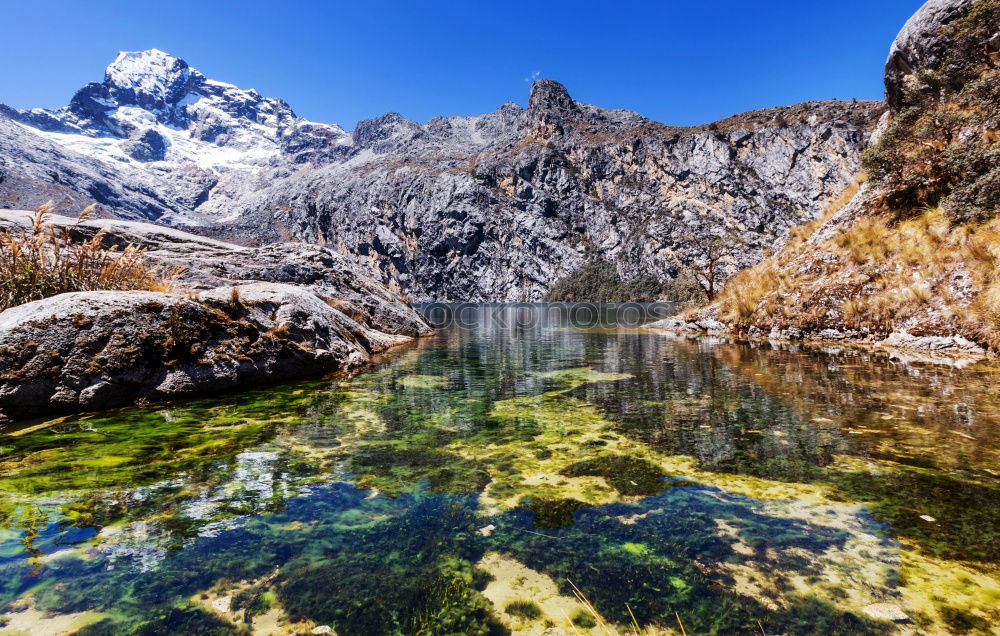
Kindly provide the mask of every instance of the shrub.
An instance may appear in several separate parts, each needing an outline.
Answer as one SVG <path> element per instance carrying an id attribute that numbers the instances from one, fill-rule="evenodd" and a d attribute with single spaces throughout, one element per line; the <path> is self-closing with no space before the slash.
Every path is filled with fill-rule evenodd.
<path id="1" fill-rule="evenodd" d="M 607 261 L 596 259 L 588 262 L 573 272 L 557 280 L 543 299 L 548 302 L 648 302 L 657 300 L 664 293 L 664 284 L 652 277 L 645 274 L 626 280 L 619 275 L 615 266 Z"/>
<path id="2" fill-rule="evenodd" d="M 49 222 L 52 205 L 47 204 L 36 209 L 29 229 L 18 231 L 0 231 L 0 310 L 17 305 L 67 292 L 105 290 L 133 290 L 170 291 L 174 289 L 176 281 L 183 272 L 183 268 L 165 267 L 148 259 L 143 250 L 130 245 L 119 251 L 114 247 L 102 248 L 103 229 L 89 240 L 80 241 L 72 239 L 72 228 L 58 228 Z M 78 223 L 88 217 L 94 209 L 92 205 L 81 212 Z"/>

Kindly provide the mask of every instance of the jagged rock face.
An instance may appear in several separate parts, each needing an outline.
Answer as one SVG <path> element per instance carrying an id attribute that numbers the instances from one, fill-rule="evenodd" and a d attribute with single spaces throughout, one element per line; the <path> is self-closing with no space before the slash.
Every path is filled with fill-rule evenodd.
<path id="1" fill-rule="evenodd" d="M 577 269 L 596 254 L 615 264 L 624 276 L 651 275 L 665 281 L 683 265 L 697 262 L 700 256 L 691 236 L 718 234 L 742 242 L 732 264 L 734 268 L 757 262 L 765 250 L 783 242 L 789 228 L 812 217 L 853 179 L 871 125 L 881 108 L 875 103 L 818 103 L 739 116 L 711 128 L 682 129 L 665 127 L 626 111 L 606 111 L 574 102 L 563 86 L 549 80 L 535 83 L 526 111 L 512 104 L 479 118 L 417 125 L 392 115 L 359 124 L 354 144 L 365 149 L 346 162 L 327 165 L 261 190 L 246 202 L 244 217 L 235 223 L 249 233 L 268 229 L 262 240 L 275 240 L 286 232 L 308 241 L 329 244 L 367 260 L 418 300 L 538 300 L 556 279 Z"/>
<path id="2" fill-rule="evenodd" d="M 0 105 L 0 123 L 6 128 L 20 127 L 32 134 L 17 148 L 23 156 L 54 143 L 66 156 L 39 159 L 44 174 L 17 186 L 0 184 L 0 194 L 24 207 L 39 203 L 33 192 L 58 183 L 68 190 L 87 191 L 91 198 L 122 217 L 178 224 L 205 225 L 229 213 L 236 200 L 266 181 L 298 164 L 326 154 L 336 154 L 351 138 L 339 126 L 312 123 L 296 116 L 286 102 L 206 78 L 183 60 L 154 49 L 141 52 L 122 52 L 106 70 L 103 83 L 90 83 L 75 94 L 66 108 L 15 110 Z M 96 162 L 107 175 L 101 189 L 114 192 L 112 197 L 93 192 L 74 175 L 78 165 Z M 136 188 L 153 200 L 129 204 L 119 199 L 117 192 Z M 0 153 L 0 168 L 17 169 L 11 153 Z M 54 197 L 61 211 L 69 211 L 69 206 Z"/>
<path id="3" fill-rule="evenodd" d="M 902 104 L 905 78 L 922 69 L 932 69 L 938 66 L 948 46 L 944 36 L 944 26 L 962 14 L 976 0 L 929 0 L 906 23 L 892 44 L 886 64 L 885 75 L 886 99 L 891 109 L 898 109 Z"/>
<path id="4" fill-rule="evenodd" d="M 547 79 L 535 83 L 526 109 L 511 102 L 488 114 L 472 117 L 438 117 L 422 125 L 392 113 L 359 123 L 353 133 L 296 118 L 285 103 L 208 79 L 182 61 L 157 51 L 121 55 L 108 69 L 104 82 L 82 88 L 68 107 L 54 111 L 0 109 L 0 124 L 24 133 L 7 149 L 0 140 L 0 180 L 24 160 L 30 164 L 23 176 L 0 182 L 0 195 L 26 207 L 43 202 L 46 191 L 64 192 L 73 205 L 90 197 L 120 217 L 199 227 L 202 233 L 260 243 L 294 238 L 335 248 L 376 269 L 382 278 L 418 300 L 538 300 L 553 282 L 598 255 L 629 278 L 646 273 L 666 282 L 683 266 L 698 265 L 701 254 L 691 238 L 716 234 L 739 244 L 730 264 L 732 270 L 758 261 L 765 250 L 781 244 L 789 228 L 816 215 L 852 178 L 881 103 L 820 102 L 739 115 L 710 126 L 687 128 L 665 127 L 629 111 L 610 111 L 574 101 L 564 86 Z M 92 165 L 105 176 L 80 175 L 78 165 Z M 124 201 L 134 191 L 137 203 Z"/>

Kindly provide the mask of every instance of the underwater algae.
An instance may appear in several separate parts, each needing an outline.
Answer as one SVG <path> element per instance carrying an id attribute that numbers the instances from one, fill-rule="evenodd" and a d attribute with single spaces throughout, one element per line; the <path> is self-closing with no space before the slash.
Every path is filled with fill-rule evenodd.
<path id="1" fill-rule="evenodd" d="M 81 634 L 163 633 L 180 625 L 191 633 L 301 633 L 326 625 L 341 634 L 410 633 L 606 633 L 574 595 L 575 584 L 611 630 L 629 634 L 633 613 L 647 633 L 680 633 L 675 612 L 690 633 L 993 633 L 1000 623 L 995 534 L 997 529 L 989 404 L 978 395 L 969 438 L 950 432 L 945 417 L 968 422 L 969 411 L 944 409 L 920 382 L 951 383 L 962 376 L 924 372 L 900 380 L 876 360 L 867 362 L 897 388 L 890 404 L 871 404 L 879 383 L 864 380 L 865 365 L 831 364 L 796 353 L 757 351 L 731 364 L 728 344 L 702 349 L 641 334 L 563 330 L 534 349 L 502 339 L 487 344 L 448 332 L 365 374 L 158 408 L 65 419 L 27 434 L 52 429 L 47 439 L 0 438 L 0 520 L 0 612 L 22 621 L 15 604 L 23 601 L 50 618 L 85 612 L 94 620 Z M 895 623 L 868 615 L 869 607 L 902 609 L 908 620 Z M 537 603 L 542 615 L 532 618 L 504 611 L 517 600 Z M 80 475 L 64 474 L 73 452 L 94 462 Z M 194 436 L 170 450 L 170 427 Z M 142 433 L 130 447 L 127 417 Z M 954 390 L 971 395 L 975 387 L 964 383 Z M 906 408 L 909 393 L 922 413 Z"/>

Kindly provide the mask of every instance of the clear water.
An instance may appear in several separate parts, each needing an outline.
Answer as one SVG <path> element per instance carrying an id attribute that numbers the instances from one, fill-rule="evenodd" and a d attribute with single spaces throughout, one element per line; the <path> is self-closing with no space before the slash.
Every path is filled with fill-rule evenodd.
<path id="1" fill-rule="evenodd" d="M 433 336 L 392 353 L 362 375 L 301 382 L 234 395 L 31 423 L 0 438 L 0 633 L 167 634 L 294 634 L 328 627 L 340 634 L 553 634 L 662 633 L 719 634 L 1000 633 L 1000 369 L 986 362 L 952 366 L 891 358 L 884 352 L 679 339 L 635 328 L 638 314 L 610 306 L 469 306 Z M 450 318 L 445 308 L 427 308 L 433 319 Z"/>

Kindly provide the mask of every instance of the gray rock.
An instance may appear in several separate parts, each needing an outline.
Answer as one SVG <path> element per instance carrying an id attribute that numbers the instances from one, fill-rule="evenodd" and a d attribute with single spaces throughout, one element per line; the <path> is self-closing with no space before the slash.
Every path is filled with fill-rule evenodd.
<path id="1" fill-rule="evenodd" d="M 123 148 L 124 152 L 134 159 L 144 162 L 157 161 L 161 161 L 165 159 L 167 146 L 167 142 L 161 134 L 150 128 L 134 139 L 123 144 Z"/>
<path id="2" fill-rule="evenodd" d="M 195 296 L 139 291 L 72 292 L 11 308 L 0 314 L 0 417 L 8 420 L 76 410 L 90 410 L 237 388 L 327 371 L 355 368 L 368 361 L 371 355 L 411 339 L 407 336 L 383 333 L 360 324 L 303 287 L 282 284 L 258 283 L 203 291 Z"/>
<path id="3" fill-rule="evenodd" d="M 942 35 L 942 28 L 963 13 L 976 0 L 929 0 L 906 22 L 891 46 L 885 69 L 886 100 L 893 111 L 901 106 L 906 78 L 914 73 L 923 69 L 934 69 L 938 67 L 948 46 Z"/>
<path id="4" fill-rule="evenodd" d="M 105 247 L 131 244 L 146 250 L 147 257 L 163 265 L 187 268 L 179 282 L 189 292 L 171 294 L 137 291 L 113 291 L 69 293 L 15 307 L 0 313 L 0 420 L 99 408 L 235 388 L 328 371 L 354 368 L 368 361 L 371 355 L 432 331 L 420 315 L 397 294 L 374 280 L 363 268 L 330 249 L 314 245 L 279 244 L 261 248 L 243 247 L 147 223 L 101 219 L 79 221 L 54 215 L 49 220 L 79 241 L 100 233 Z M 17 231 L 29 226 L 31 212 L 1 211 L 0 229 Z"/>
<path id="5" fill-rule="evenodd" d="M 958 334 L 947 336 L 917 336 L 904 332 L 894 332 L 878 344 L 885 346 L 901 348 L 982 355 L 986 353 L 985 349 Z"/>
<path id="6" fill-rule="evenodd" d="M 148 223 L 107 219 L 90 219 L 82 222 L 53 214 L 49 220 L 55 226 L 68 229 L 75 240 L 88 240 L 102 230 L 103 246 L 123 248 L 130 244 L 145 250 L 148 257 L 167 266 L 186 268 L 180 282 L 186 287 L 195 290 L 258 281 L 294 284 L 304 287 L 340 306 L 342 310 L 371 328 L 388 333 L 417 336 L 429 333 L 430 328 L 419 314 L 396 293 L 374 280 L 365 268 L 329 248 L 301 243 L 276 244 L 261 248 L 244 247 Z M 30 223 L 32 212 L 0 210 L 0 230 L 26 228 Z"/>
<path id="7" fill-rule="evenodd" d="M 422 125 L 392 113 L 358 123 L 355 132 L 299 119 L 285 102 L 208 79 L 182 60 L 155 50 L 121 55 L 108 67 L 103 81 L 84 86 L 65 109 L 16 110 L 0 106 L 0 198 L 28 208 L 55 198 L 64 212 L 74 212 L 92 200 L 119 217 L 189 227 L 194 231 L 251 245 L 296 240 L 334 247 L 416 300 L 539 300 L 554 282 L 596 256 L 613 263 L 625 280 L 646 274 L 666 283 L 684 266 L 697 266 L 701 257 L 695 236 L 740 236 L 724 275 L 751 264 L 784 242 L 791 227 L 812 218 L 851 181 L 859 166 L 859 157 L 883 104 L 872 102 L 816 102 L 743 114 L 703 127 L 664 127 L 631 111 L 603 109 L 574 100 L 564 86 L 550 79 L 534 83 L 526 109 L 508 102 L 494 112 L 472 117 L 438 117 Z M 171 142 L 160 152 L 148 127 Z"/>

